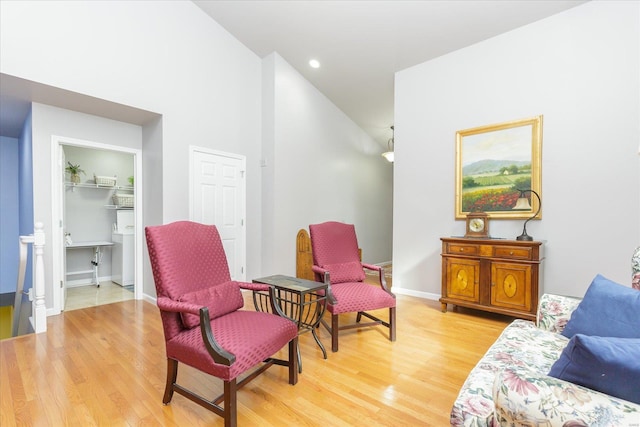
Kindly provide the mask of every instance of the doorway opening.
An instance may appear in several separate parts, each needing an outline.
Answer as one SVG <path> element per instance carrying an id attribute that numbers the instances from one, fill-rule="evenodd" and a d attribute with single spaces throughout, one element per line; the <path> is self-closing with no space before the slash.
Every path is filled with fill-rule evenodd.
<path id="1" fill-rule="evenodd" d="M 142 243 L 141 150 L 64 137 L 53 136 L 52 198 L 53 214 L 52 239 L 53 271 L 54 283 L 59 283 L 60 292 L 53 292 L 54 312 L 121 301 L 127 299 L 142 299 Z M 69 171 L 74 166 L 81 168 L 80 178 L 72 181 Z"/>

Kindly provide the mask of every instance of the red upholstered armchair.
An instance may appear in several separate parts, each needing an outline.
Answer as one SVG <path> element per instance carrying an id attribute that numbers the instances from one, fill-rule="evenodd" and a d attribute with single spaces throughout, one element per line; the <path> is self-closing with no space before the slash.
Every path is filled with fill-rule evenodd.
<path id="1" fill-rule="evenodd" d="M 288 366 L 290 384 L 297 384 L 298 372 L 296 352 L 298 336 L 297 326 L 290 320 L 274 314 L 239 309 L 245 304 L 240 288 L 254 289 L 254 284 L 231 281 L 227 261 L 219 234 L 215 226 L 183 221 L 166 225 L 147 227 L 145 231 L 165 337 L 167 358 L 167 377 L 163 403 L 168 405 L 175 391 L 224 418 L 226 426 L 237 426 L 237 390 L 274 364 Z M 224 393 L 212 400 L 208 400 L 176 383 L 179 361 L 224 381 Z M 288 344 L 288 361 L 271 357 Z"/>
<path id="2" fill-rule="evenodd" d="M 354 225 L 335 222 L 326 222 L 309 226 L 311 244 L 313 256 L 313 269 L 317 281 L 323 281 L 328 284 L 328 296 L 327 309 L 331 315 L 331 327 L 323 319 L 322 324 L 330 332 L 332 339 L 332 352 L 338 352 L 338 332 L 342 330 L 377 325 L 383 325 L 389 328 L 389 340 L 396 341 L 396 301 L 395 296 L 387 287 L 382 267 L 369 264 L 363 264 L 360 260 L 358 244 Z M 339 325 L 339 315 L 356 311 L 357 315 L 355 324 Z M 364 282 L 365 277 L 364 268 L 378 272 L 379 284 L 373 285 Z M 388 322 L 381 319 L 367 312 L 385 308 L 389 309 Z M 362 316 L 369 318 L 372 322 L 360 323 Z"/>

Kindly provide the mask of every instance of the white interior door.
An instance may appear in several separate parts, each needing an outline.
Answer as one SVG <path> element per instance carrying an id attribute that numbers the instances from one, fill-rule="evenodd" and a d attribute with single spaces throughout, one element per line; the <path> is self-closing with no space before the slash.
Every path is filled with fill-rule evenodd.
<path id="1" fill-rule="evenodd" d="M 246 273 L 245 262 L 246 258 L 245 215 L 245 169 L 246 160 L 244 156 L 214 151 L 196 147 L 190 147 L 190 217 L 192 221 L 216 225 L 220 234 L 226 254 L 232 280 L 246 281 Z"/>

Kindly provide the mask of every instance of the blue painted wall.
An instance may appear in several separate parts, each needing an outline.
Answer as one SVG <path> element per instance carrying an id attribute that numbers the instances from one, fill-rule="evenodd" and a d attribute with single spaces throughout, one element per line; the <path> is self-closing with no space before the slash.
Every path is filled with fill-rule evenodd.
<path id="1" fill-rule="evenodd" d="M 19 195 L 18 175 L 19 167 L 19 139 L 0 136 L 0 294 L 15 292 L 18 266 L 19 211 L 18 207 Z"/>
<path id="2" fill-rule="evenodd" d="M 24 123 L 19 142 L 18 164 L 19 163 L 18 183 L 19 193 L 18 197 L 19 211 L 19 229 L 20 235 L 26 235 L 33 234 L 34 228 L 33 178 L 32 125 L 32 114 L 30 111 Z M 25 276 L 24 290 L 26 291 L 32 287 L 32 250 L 30 250 Z"/>

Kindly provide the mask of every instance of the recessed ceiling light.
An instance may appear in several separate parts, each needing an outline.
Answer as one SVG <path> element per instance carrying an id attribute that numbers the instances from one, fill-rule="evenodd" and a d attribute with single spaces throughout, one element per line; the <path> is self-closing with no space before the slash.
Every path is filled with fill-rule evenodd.
<path id="1" fill-rule="evenodd" d="M 320 65 L 319 61 L 315 59 L 311 59 L 309 62 L 309 65 L 313 68 L 319 68 L 320 66 Z"/>

